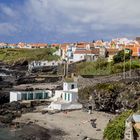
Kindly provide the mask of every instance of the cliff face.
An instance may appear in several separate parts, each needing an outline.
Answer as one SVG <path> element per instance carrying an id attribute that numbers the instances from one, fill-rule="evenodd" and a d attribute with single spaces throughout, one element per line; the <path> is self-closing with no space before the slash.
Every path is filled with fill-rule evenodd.
<path id="1" fill-rule="evenodd" d="M 140 99 L 140 83 L 138 81 L 135 81 L 131 82 L 124 82 L 114 83 L 102 84 L 105 85 L 107 89 L 103 89 L 102 87 L 95 89 L 92 93 L 93 100 L 95 103 L 95 108 L 101 110 L 109 111 L 113 112 L 117 110 L 131 109 L 135 109 L 139 107 Z M 112 88 L 109 87 L 111 86 Z"/>
<path id="2" fill-rule="evenodd" d="M 79 91 L 79 93 L 81 101 L 89 101 L 91 105 L 92 105 L 94 109 L 102 111 L 117 112 L 117 111 L 120 112 L 126 109 L 138 109 L 140 106 L 140 82 L 137 78 L 137 80 L 128 79 L 130 80 L 124 80 L 113 82 L 99 83 L 95 85 L 83 88 Z M 91 95 L 90 102 L 88 99 Z"/>

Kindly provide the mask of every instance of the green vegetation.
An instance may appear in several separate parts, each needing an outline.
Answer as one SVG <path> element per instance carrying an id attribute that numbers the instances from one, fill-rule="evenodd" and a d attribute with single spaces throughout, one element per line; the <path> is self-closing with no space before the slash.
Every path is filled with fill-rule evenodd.
<path id="1" fill-rule="evenodd" d="M 114 56 L 113 59 L 114 63 L 124 62 L 123 61 L 125 60 L 129 60 L 132 54 L 132 50 L 128 49 L 124 49 L 126 50 L 122 50 L 117 53 L 118 54 Z"/>
<path id="2" fill-rule="evenodd" d="M 131 66 L 131 70 L 132 69 L 140 68 L 140 61 L 139 59 L 133 60 L 127 60 L 124 64 L 124 62 L 117 63 L 111 62 L 107 62 L 107 60 L 105 59 L 99 59 L 95 62 L 83 62 L 76 65 L 76 74 L 79 75 L 108 75 L 116 73 L 123 72 L 124 65 L 125 67 L 125 71 L 129 71 Z"/>
<path id="3" fill-rule="evenodd" d="M 109 67 L 108 62 L 104 59 L 99 59 L 95 62 L 84 62 L 77 64 L 76 69 L 76 73 L 79 75 L 108 75 L 109 73 Z"/>
<path id="4" fill-rule="evenodd" d="M 116 83 L 101 83 L 97 84 L 94 88 L 98 90 L 104 90 L 109 92 L 113 92 L 118 90 L 123 87 L 122 86 L 120 83 L 114 82 Z"/>
<path id="5" fill-rule="evenodd" d="M 56 55 L 53 55 L 53 54 L 56 50 L 57 49 L 49 48 L 45 48 L 43 49 L 0 49 L 0 61 L 3 61 L 7 63 L 13 63 L 18 61 L 29 60 L 27 61 L 38 60 L 46 60 L 50 61 L 53 60 L 57 60 L 60 58 Z"/>
<path id="6" fill-rule="evenodd" d="M 116 83 L 103 83 L 97 84 L 94 86 L 87 86 L 84 88 L 80 89 L 78 93 L 79 95 L 80 100 L 88 100 L 89 98 L 92 94 L 94 90 L 100 91 L 103 90 L 105 95 L 105 93 L 112 93 L 112 97 L 113 95 L 113 94 L 117 93 L 122 87 L 123 89 L 123 85 L 120 83 L 114 82 Z"/>
<path id="7" fill-rule="evenodd" d="M 110 121 L 104 131 L 104 138 L 108 140 L 122 140 L 124 136 L 125 126 L 125 121 L 129 116 L 132 112 L 132 110 L 131 110 L 124 112 L 120 115 L 115 118 L 114 120 Z"/>

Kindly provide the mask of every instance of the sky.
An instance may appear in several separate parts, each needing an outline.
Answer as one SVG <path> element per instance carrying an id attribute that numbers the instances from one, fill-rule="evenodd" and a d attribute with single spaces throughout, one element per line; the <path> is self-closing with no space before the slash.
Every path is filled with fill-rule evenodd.
<path id="1" fill-rule="evenodd" d="M 139 11 L 140 4 L 140 0 L 0 0 L 0 42 L 16 43 L 19 42 L 33 42 L 56 43 L 72 42 L 87 41 L 91 41 L 101 39 L 106 40 L 110 40 L 113 38 L 123 37 L 134 38 L 137 36 L 140 36 L 140 9 Z"/>

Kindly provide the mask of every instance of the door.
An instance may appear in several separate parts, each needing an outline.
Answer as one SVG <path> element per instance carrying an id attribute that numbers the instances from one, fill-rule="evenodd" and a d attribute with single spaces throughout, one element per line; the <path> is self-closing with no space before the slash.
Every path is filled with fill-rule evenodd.
<path id="1" fill-rule="evenodd" d="M 68 94 L 68 101 L 70 101 L 70 94 Z"/>

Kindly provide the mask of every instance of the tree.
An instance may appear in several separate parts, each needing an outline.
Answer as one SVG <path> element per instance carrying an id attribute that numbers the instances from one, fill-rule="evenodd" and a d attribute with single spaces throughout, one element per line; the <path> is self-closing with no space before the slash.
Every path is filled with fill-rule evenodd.
<path id="1" fill-rule="evenodd" d="M 118 54 L 114 56 L 113 59 L 114 63 L 124 62 L 124 60 L 129 60 L 132 54 L 132 50 L 128 49 L 124 49 L 126 50 L 122 50 L 117 53 Z"/>

